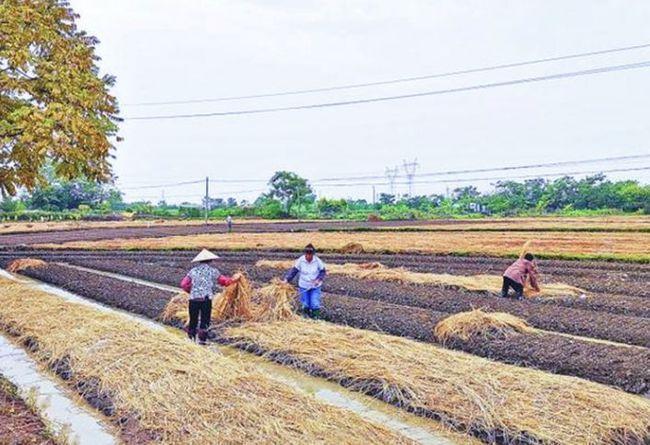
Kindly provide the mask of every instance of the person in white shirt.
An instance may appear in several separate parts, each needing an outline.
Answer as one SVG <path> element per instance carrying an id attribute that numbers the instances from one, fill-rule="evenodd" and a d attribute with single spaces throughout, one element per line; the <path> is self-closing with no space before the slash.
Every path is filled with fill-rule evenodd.
<path id="1" fill-rule="evenodd" d="M 325 264 L 315 254 L 315 247 L 310 243 L 304 248 L 304 255 L 299 258 L 285 276 L 285 281 L 290 283 L 298 274 L 298 287 L 299 287 L 302 310 L 308 317 L 316 319 L 320 318 L 321 300 L 321 287 L 326 273 Z"/>

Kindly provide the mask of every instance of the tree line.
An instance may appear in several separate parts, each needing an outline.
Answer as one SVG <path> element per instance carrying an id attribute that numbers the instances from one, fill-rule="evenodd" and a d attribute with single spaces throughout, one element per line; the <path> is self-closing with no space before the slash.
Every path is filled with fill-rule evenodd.
<path id="1" fill-rule="evenodd" d="M 210 218 L 225 218 L 228 214 L 234 217 L 364 219 L 372 215 L 385 219 L 409 219 L 443 217 L 490 215 L 507 216 L 552 214 L 637 213 L 650 214 L 650 186 L 631 180 L 611 181 L 603 173 L 579 179 L 567 176 L 552 180 L 538 178 L 522 181 L 498 181 L 490 192 L 482 192 L 474 185 L 456 188 L 447 196 L 439 194 L 412 196 L 398 196 L 381 192 L 374 203 L 363 199 L 341 199 L 317 198 L 307 179 L 288 171 L 277 171 L 268 182 L 268 191 L 251 202 L 232 198 L 210 198 L 208 202 L 172 204 L 161 201 L 154 203 L 149 201 L 125 202 L 122 193 L 114 186 L 85 179 L 68 180 L 57 176 L 54 168 L 49 167 L 42 173 L 46 183 L 24 192 L 15 198 L 7 197 L 0 203 L 0 217 L 4 219 L 43 219 L 116 218 L 125 213 L 143 217 L 196 218 L 203 217 L 207 205 Z"/>

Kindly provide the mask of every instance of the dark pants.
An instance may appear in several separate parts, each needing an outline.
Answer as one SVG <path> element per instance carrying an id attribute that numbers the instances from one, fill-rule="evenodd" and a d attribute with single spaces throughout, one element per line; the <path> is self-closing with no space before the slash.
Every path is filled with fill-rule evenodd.
<path id="1" fill-rule="evenodd" d="M 502 297 L 507 297 L 509 289 L 510 288 L 514 289 L 516 298 L 523 298 L 523 285 L 505 276 L 503 278 L 503 284 L 501 294 Z"/>
<path id="2" fill-rule="evenodd" d="M 199 328 L 199 336 L 201 340 L 204 340 L 207 335 L 207 329 L 209 326 L 211 318 L 212 306 L 212 301 L 206 297 L 204 300 L 189 300 L 189 322 L 187 330 L 190 337 L 195 338 L 197 331 L 197 324 Z M 199 316 L 200 318 L 200 324 L 199 321 Z"/>

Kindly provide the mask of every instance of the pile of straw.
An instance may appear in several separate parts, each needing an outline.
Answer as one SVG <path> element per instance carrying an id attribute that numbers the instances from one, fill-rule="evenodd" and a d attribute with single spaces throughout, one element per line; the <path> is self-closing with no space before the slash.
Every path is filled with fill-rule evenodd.
<path id="1" fill-rule="evenodd" d="M 485 312 L 480 309 L 476 309 L 471 311 L 454 314 L 438 322 L 434 329 L 434 334 L 437 340 L 444 344 L 455 339 L 460 339 L 465 341 L 474 338 L 481 337 L 485 339 L 504 338 L 511 334 L 534 331 L 526 321 L 507 313 L 495 312 Z"/>
<path id="2" fill-rule="evenodd" d="M 341 253 L 358 254 L 366 252 L 362 244 L 355 242 L 349 242 L 340 248 L 339 250 Z"/>
<path id="3" fill-rule="evenodd" d="M 243 273 L 240 280 L 226 287 L 220 295 L 216 297 L 213 306 L 212 319 L 219 321 L 246 321 L 253 319 L 253 311 L 251 302 L 251 298 L 253 294 L 251 283 Z"/>
<path id="4" fill-rule="evenodd" d="M 227 329 L 224 333 L 240 347 L 266 355 L 274 360 L 325 376 L 348 387 L 374 396 L 424 415 L 438 416 L 463 430 L 474 430 L 488 439 L 502 433 L 504 443 L 552 443 L 558 445 L 643 444 L 650 433 L 650 400 L 599 384 L 580 379 L 494 362 L 471 355 L 407 339 L 325 323 L 296 320 L 281 324 L 269 323 L 252 323 Z"/>
<path id="5" fill-rule="evenodd" d="M 395 282 L 405 284 L 429 284 L 466 289 L 466 290 L 496 293 L 500 293 L 502 285 L 502 277 L 494 275 L 477 275 L 469 276 L 413 272 L 405 268 L 390 268 L 377 263 L 362 264 L 346 263 L 342 265 L 328 263 L 326 266 L 328 273 L 348 276 L 358 279 L 364 279 Z M 582 289 L 561 283 L 549 283 L 541 287 L 541 292 L 537 293 L 529 289 L 524 293 L 528 296 L 559 297 L 577 297 L 587 293 Z M 292 266 L 292 261 L 261 260 L 256 263 L 256 267 L 285 269 Z"/>
<path id="6" fill-rule="evenodd" d="M 14 260 L 8 265 L 7 270 L 12 273 L 17 273 L 25 270 L 29 268 L 39 268 L 44 267 L 48 264 L 44 261 L 39 259 L 29 258 L 22 258 Z"/>
<path id="7" fill-rule="evenodd" d="M 259 289 L 258 294 L 260 297 L 260 305 L 255 314 L 255 320 L 260 321 L 282 321 L 291 320 L 297 318 L 296 309 L 296 290 L 292 285 L 274 277 L 270 284 Z"/>
<path id="8" fill-rule="evenodd" d="M 273 279 L 271 283 L 255 291 L 251 287 L 250 283 L 245 277 L 240 282 L 227 287 L 222 293 L 215 295 L 212 321 L 218 322 L 229 321 L 263 321 L 267 322 L 291 320 L 297 317 L 296 310 L 296 290 L 293 286 L 278 279 Z M 181 292 L 170 300 L 158 318 L 163 322 L 172 322 L 176 320 L 186 323 L 188 322 L 188 309 L 189 297 L 187 293 Z M 253 295 L 258 299 L 257 303 L 251 300 Z"/>
<path id="9" fill-rule="evenodd" d="M 255 443 L 384 443 L 410 444 L 414 443 L 376 423 L 367 421 L 352 413 L 318 402 L 314 398 L 301 395 L 286 385 L 271 379 L 251 366 L 188 342 L 181 336 L 169 331 L 156 329 L 118 314 L 101 311 L 87 306 L 70 302 L 28 286 L 3 280 L 1 284 L 0 327 L 18 336 L 17 341 L 38 345 L 31 353 L 41 363 L 60 366 L 70 378 L 65 383 L 86 395 L 99 391 L 103 397 L 93 399 L 110 408 L 105 411 L 123 431 L 132 433 L 124 437 L 128 443 L 154 442 L 163 444 L 196 443 L 212 444 Z"/>
<path id="10" fill-rule="evenodd" d="M 189 318 L 188 308 L 189 300 L 189 295 L 183 291 L 175 296 L 168 302 L 163 311 L 158 318 L 163 322 L 167 323 L 178 319 L 186 324 Z"/>

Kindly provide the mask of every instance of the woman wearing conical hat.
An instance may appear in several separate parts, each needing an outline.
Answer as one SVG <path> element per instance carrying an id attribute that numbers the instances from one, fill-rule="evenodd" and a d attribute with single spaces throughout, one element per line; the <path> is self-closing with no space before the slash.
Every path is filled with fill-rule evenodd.
<path id="1" fill-rule="evenodd" d="M 210 323 L 212 310 L 212 299 L 216 292 L 217 285 L 223 286 L 227 286 L 240 279 L 242 275 L 236 274 L 231 277 L 224 275 L 215 267 L 211 263 L 219 257 L 206 249 L 203 249 L 191 262 L 195 264 L 190 270 L 181 282 L 181 288 L 189 294 L 189 322 L 186 329 L 188 336 L 192 341 L 196 340 L 198 325 L 198 336 L 200 344 L 205 344 L 207 337 L 207 331 Z"/>

